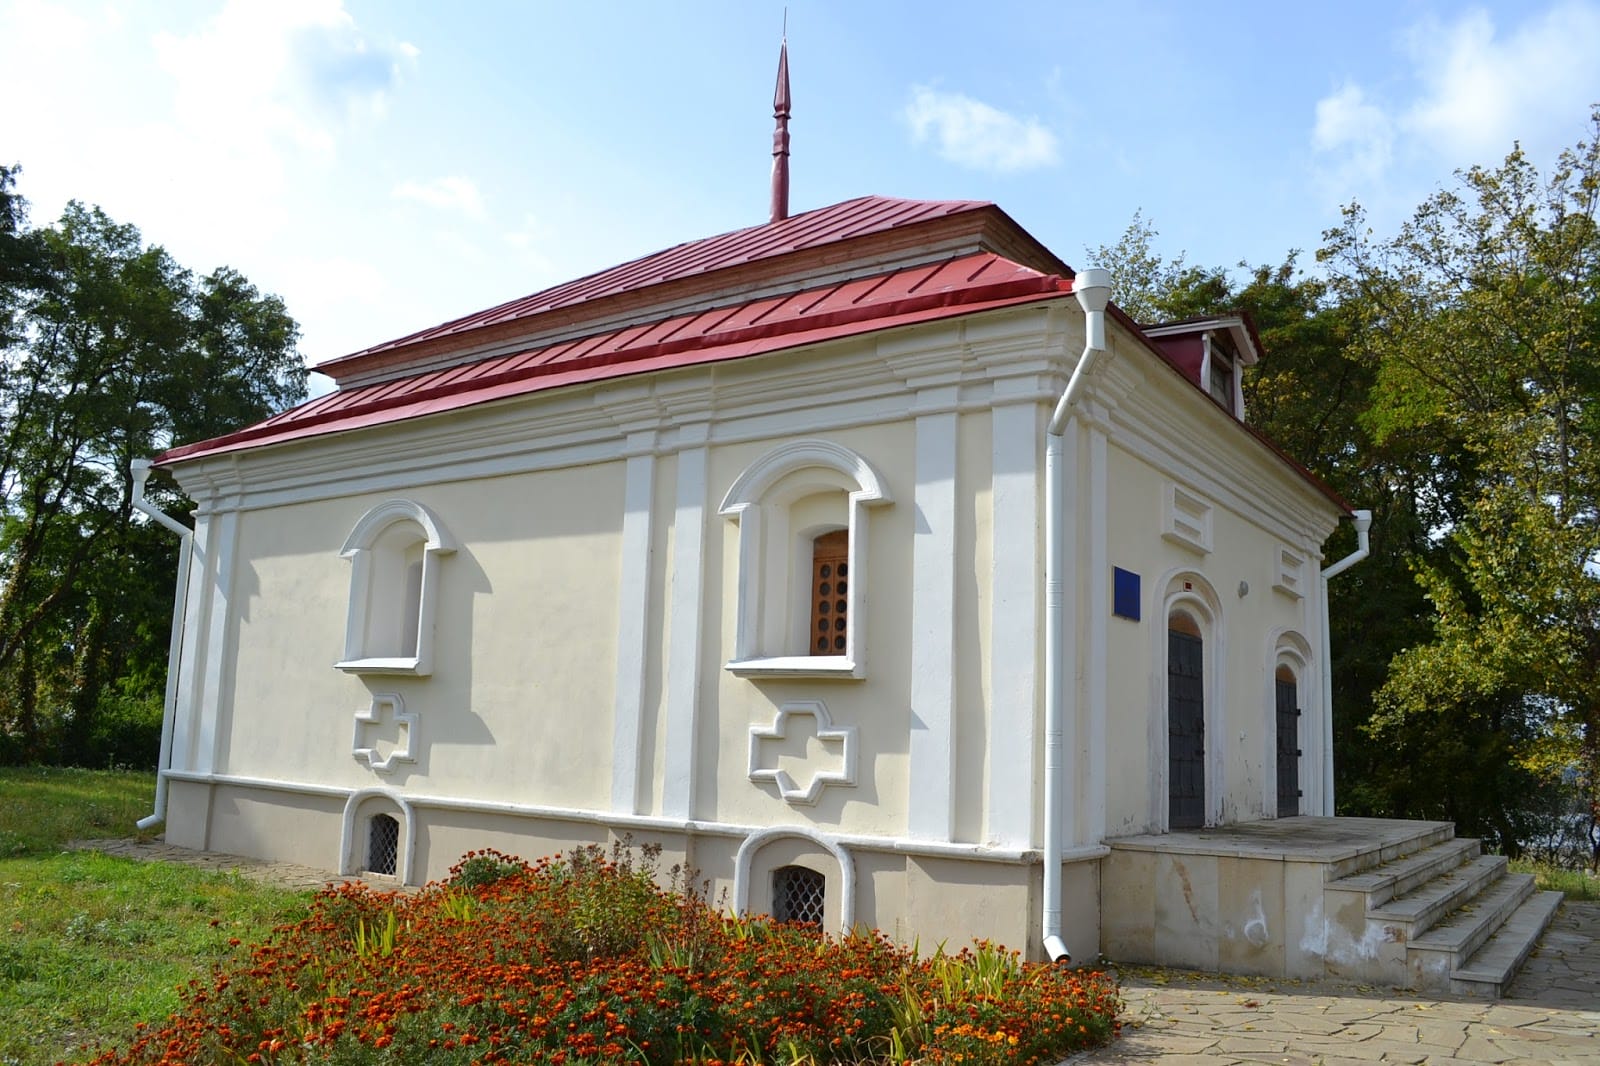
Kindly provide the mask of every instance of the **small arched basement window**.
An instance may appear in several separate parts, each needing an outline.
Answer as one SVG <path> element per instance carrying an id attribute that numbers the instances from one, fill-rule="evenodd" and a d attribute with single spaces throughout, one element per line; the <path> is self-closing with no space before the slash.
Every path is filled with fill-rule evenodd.
<path id="1" fill-rule="evenodd" d="M 386 814 L 375 814 L 368 821 L 366 873 L 392 876 L 396 874 L 399 845 L 399 823 L 393 816 Z"/>
<path id="2" fill-rule="evenodd" d="M 803 866 L 789 865 L 774 870 L 772 876 L 773 917 L 780 922 L 795 922 L 822 925 L 825 919 L 826 877 L 821 873 Z"/>

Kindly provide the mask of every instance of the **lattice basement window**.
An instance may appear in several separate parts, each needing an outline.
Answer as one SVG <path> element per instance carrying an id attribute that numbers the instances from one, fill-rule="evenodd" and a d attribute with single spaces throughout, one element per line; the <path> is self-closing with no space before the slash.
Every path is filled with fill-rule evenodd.
<path id="1" fill-rule="evenodd" d="M 779 868 L 772 873 L 773 917 L 780 922 L 796 922 L 823 925 L 825 913 L 826 879 L 824 875 L 808 868 L 792 865 Z"/>
<path id="2" fill-rule="evenodd" d="M 399 822 L 388 814 L 377 814 L 369 820 L 367 872 L 392 876 L 396 873 L 399 837 Z"/>

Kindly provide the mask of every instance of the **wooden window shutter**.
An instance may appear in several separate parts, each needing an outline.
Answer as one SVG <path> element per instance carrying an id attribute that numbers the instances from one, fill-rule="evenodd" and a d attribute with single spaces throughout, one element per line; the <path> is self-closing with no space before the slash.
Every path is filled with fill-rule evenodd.
<path id="1" fill-rule="evenodd" d="M 849 537 L 847 530 L 837 530 L 814 538 L 811 590 L 811 604 L 810 653 L 816 655 L 844 655 L 847 644 L 848 621 L 847 612 Z"/>

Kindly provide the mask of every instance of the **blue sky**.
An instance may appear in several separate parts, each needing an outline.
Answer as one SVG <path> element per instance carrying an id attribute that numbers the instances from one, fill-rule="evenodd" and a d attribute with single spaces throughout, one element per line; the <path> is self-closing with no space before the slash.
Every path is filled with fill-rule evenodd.
<path id="1" fill-rule="evenodd" d="M 179 2 L 0 0 L 0 65 L 12 87 L 0 119 L 0 160 L 21 162 L 36 224 L 53 220 L 69 197 L 99 204 L 198 271 L 228 263 L 285 300 L 303 327 L 302 353 L 314 363 L 679 242 L 766 220 L 773 88 L 782 0 L 433 4 L 392 0 L 308 0 Z M 787 17 L 794 102 L 792 208 L 795 212 L 863 194 L 993 200 L 1072 265 L 1088 265 L 1086 249 L 1115 242 L 1137 209 L 1159 229 L 1158 249 L 1206 265 L 1280 261 L 1292 247 L 1313 251 L 1343 203 L 1359 199 L 1386 233 L 1459 166 L 1497 163 L 1518 138 L 1541 166 L 1584 135 L 1600 89 L 1600 0 L 1463 5 L 1439 2 L 1247 3 L 1142 0 L 1113 4 L 792 0 Z"/>

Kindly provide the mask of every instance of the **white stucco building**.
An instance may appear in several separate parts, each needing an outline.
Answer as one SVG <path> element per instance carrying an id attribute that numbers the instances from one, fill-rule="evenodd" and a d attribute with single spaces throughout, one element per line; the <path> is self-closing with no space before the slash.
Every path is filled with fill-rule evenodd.
<path id="1" fill-rule="evenodd" d="M 993 204 L 863 198 L 675 248 L 322 365 L 338 390 L 229 437 L 180 446 L 156 459 L 199 504 L 181 580 L 162 797 L 168 842 L 426 882 L 475 847 L 536 856 L 627 832 L 698 868 L 742 907 L 953 942 L 981 935 L 1043 955 L 1054 936 L 1079 959 L 1095 957 L 1117 900 L 1102 897 L 1111 839 L 1331 813 L 1323 545 L 1350 508 L 1248 427 L 1239 381 L 1261 354 L 1249 323 L 1234 317 L 1141 330 L 1060 261 Z"/>

